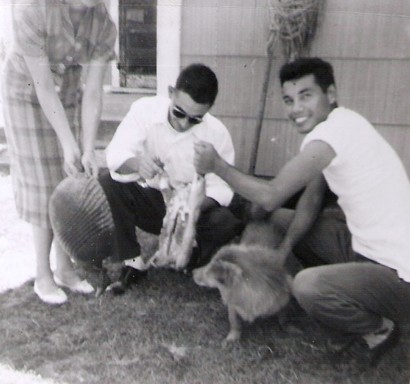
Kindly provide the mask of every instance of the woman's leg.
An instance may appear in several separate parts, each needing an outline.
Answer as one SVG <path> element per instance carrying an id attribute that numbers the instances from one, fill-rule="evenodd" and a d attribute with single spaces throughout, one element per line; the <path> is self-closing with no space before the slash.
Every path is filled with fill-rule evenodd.
<path id="1" fill-rule="evenodd" d="M 53 235 L 51 230 L 32 225 L 32 232 L 36 256 L 36 273 L 34 289 L 38 296 L 45 302 L 52 304 L 60 304 L 66 301 L 67 297 L 63 291 L 59 289 L 54 280 L 50 265 L 50 253 Z"/>
<path id="2" fill-rule="evenodd" d="M 53 274 L 51 270 L 50 263 L 50 253 L 53 235 L 51 230 L 38 227 L 39 226 L 32 225 L 32 233 L 33 237 L 36 256 L 36 282 L 38 286 L 41 290 L 45 292 L 54 290 L 58 289 L 53 279 Z"/>
<path id="3" fill-rule="evenodd" d="M 69 256 L 62 248 L 59 242 L 55 240 L 54 244 L 56 256 L 56 267 L 55 274 L 61 279 L 67 282 L 79 282 L 80 280 L 76 273 L 72 262 Z"/>
<path id="4" fill-rule="evenodd" d="M 94 291 L 94 289 L 86 280 L 82 280 L 77 274 L 75 270 L 74 266 L 67 252 L 65 252 L 60 243 L 55 240 L 54 243 L 56 255 L 56 269 L 54 274 L 54 278 L 59 286 L 63 286 L 68 288 L 72 291 L 85 294 L 90 293 Z"/>

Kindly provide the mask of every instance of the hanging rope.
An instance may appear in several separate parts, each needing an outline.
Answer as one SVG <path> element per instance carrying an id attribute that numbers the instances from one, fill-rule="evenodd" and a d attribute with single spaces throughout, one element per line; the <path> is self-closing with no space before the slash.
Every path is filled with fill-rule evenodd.
<path id="1" fill-rule="evenodd" d="M 263 121 L 272 65 L 273 61 L 275 48 L 280 39 L 286 60 L 292 60 L 308 52 L 316 30 L 321 12 L 324 6 L 325 0 L 268 0 L 270 20 L 269 33 L 266 49 L 268 58 L 266 64 L 255 130 L 252 143 L 250 160 L 248 173 L 255 174 L 256 161 Z"/>
<path id="2" fill-rule="evenodd" d="M 269 0 L 270 28 L 271 35 L 276 35 L 281 40 L 284 51 L 284 55 L 288 60 L 292 60 L 308 51 L 316 31 L 320 14 L 326 0 Z"/>

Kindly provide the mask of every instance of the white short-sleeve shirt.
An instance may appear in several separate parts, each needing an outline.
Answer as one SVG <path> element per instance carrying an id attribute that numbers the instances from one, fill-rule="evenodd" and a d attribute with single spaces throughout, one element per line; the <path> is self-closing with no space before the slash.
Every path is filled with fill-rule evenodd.
<path id="1" fill-rule="evenodd" d="M 366 119 L 357 113 L 345 108 L 340 107 L 333 110 L 325 121 L 317 125 L 304 139 L 301 146 L 302 150 L 311 141 L 320 140 L 330 145 L 337 155 L 323 172 L 325 178 L 330 188 L 338 197 L 338 202 L 346 216 L 348 227 L 352 234 L 352 246 L 355 251 L 372 260 L 397 270 L 399 276 L 410 283 L 410 182 L 404 166 L 394 150 Z"/>

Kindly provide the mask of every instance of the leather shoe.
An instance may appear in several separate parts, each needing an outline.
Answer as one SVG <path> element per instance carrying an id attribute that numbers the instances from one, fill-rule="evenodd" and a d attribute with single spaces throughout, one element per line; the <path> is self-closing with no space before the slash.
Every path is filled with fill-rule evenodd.
<path id="1" fill-rule="evenodd" d="M 396 346 L 398 344 L 400 337 L 400 333 L 399 328 L 395 325 L 387 338 L 372 348 L 370 348 L 366 342 L 361 336 L 351 340 L 340 350 L 334 356 L 338 355 L 340 357 L 346 357 L 350 359 L 354 359 L 359 365 L 370 367 L 376 367 L 385 353 Z"/>
<path id="2" fill-rule="evenodd" d="M 114 294 L 121 294 L 125 292 L 127 288 L 131 287 L 132 285 L 136 285 L 142 278 L 146 277 L 148 271 L 143 271 L 133 268 L 129 266 L 122 267 L 120 276 L 118 281 L 115 282 L 109 286 L 109 289 L 112 290 Z"/>

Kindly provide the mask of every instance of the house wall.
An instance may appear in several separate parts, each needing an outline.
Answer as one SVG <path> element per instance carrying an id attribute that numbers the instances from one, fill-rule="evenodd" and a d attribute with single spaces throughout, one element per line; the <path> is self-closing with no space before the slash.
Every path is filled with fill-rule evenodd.
<path id="1" fill-rule="evenodd" d="M 322 21 L 312 46 L 311 55 L 323 57 L 334 65 L 339 97 L 339 104 L 354 109 L 367 117 L 398 152 L 410 175 L 410 113 L 408 113 L 410 101 L 410 2 L 406 0 L 327 0 Z M 182 5 L 181 62 L 183 66 L 193 62 L 204 62 L 214 69 L 220 81 L 220 93 L 212 112 L 224 121 L 232 134 L 237 154 L 237 165 L 244 170 L 248 170 L 252 139 L 254 134 L 266 60 L 265 49 L 269 23 L 268 1 L 254 0 L 185 0 Z M 277 74 L 284 59 L 279 47 L 276 52 L 269 86 L 265 116 L 258 153 L 256 173 L 262 175 L 276 175 L 278 171 L 298 150 L 301 138 L 292 130 L 283 111 Z"/>

